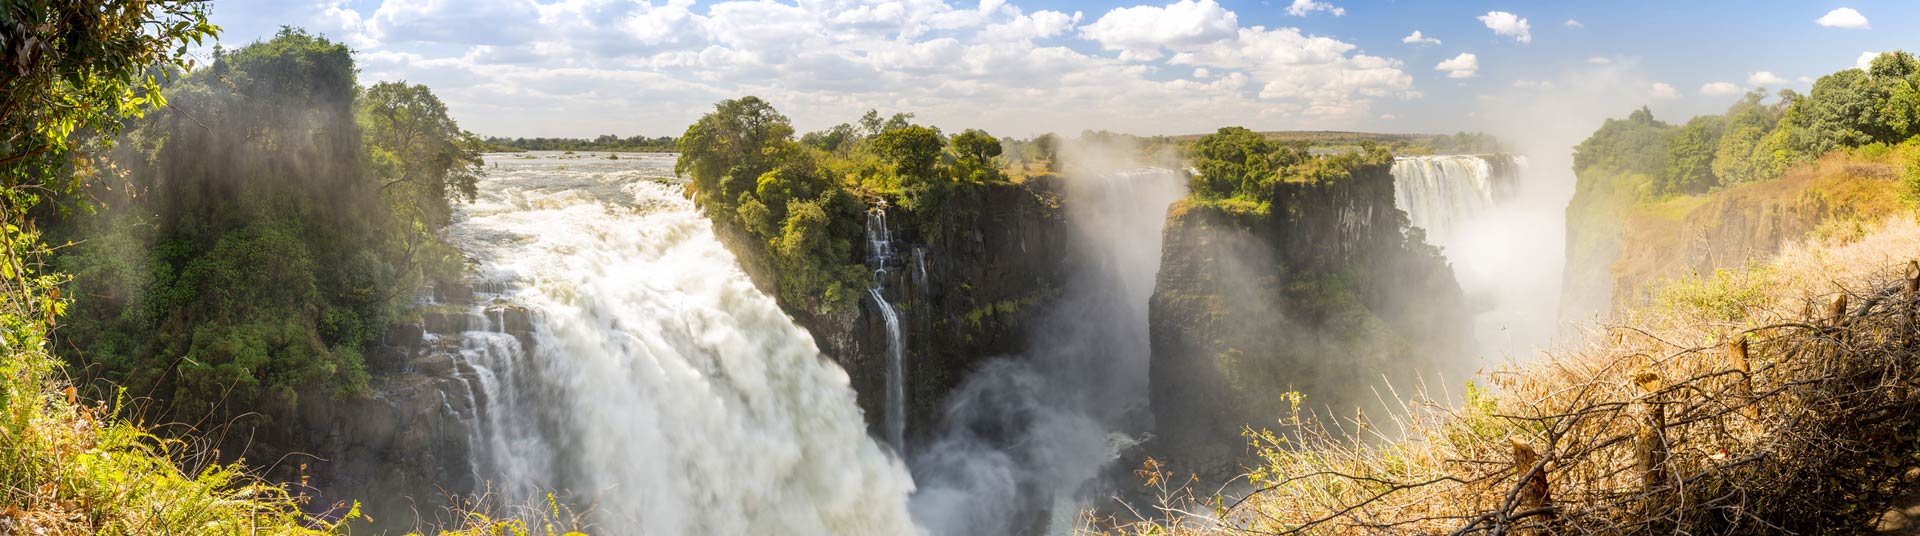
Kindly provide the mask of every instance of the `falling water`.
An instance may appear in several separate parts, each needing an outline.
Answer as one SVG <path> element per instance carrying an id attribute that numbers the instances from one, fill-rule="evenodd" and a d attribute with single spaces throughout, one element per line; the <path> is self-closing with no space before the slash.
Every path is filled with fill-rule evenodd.
<path id="1" fill-rule="evenodd" d="M 887 357 L 884 425 L 888 443 L 904 455 L 905 449 L 904 438 L 905 422 L 904 399 L 904 373 L 902 359 L 903 348 L 902 331 L 898 315 L 894 307 L 887 302 L 880 287 L 869 288 L 869 294 L 874 300 L 884 322 L 887 332 Z"/>
<path id="2" fill-rule="evenodd" d="M 1430 242 L 1444 245 L 1449 242 L 1465 222 L 1491 209 L 1505 186 L 1499 183 L 1512 179 L 1496 172 L 1495 157 L 1479 155 L 1434 155 L 1430 156 L 1396 157 L 1391 172 L 1395 180 L 1395 201 L 1397 206 L 1408 213 L 1412 225 L 1425 230 Z"/>
<path id="3" fill-rule="evenodd" d="M 887 442 L 904 457 L 905 451 L 904 435 L 906 426 L 905 403 L 905 374 L 903 362 L 904 344 L 902 328 L 898 313 L 884 295 L 887 267 L 892 261 L 892 240 L 886 222 L 885 201 L 869 212 L 865 230 L 871 253 L 869 261 L 873 268 L 874 286 L 869 288 L 869 293 L 882 317 L 887 333 L 887 354 L 884 425 Z"/>
<path id="4" fill-rule="evenodd" d="M 499 167 L 480 183 L 480 200 L 463 208 L 449 235 L 501 292 L 488 303 L 477 304 L 473 330 L 461 336 L 461 357 L 478 382 L 472 451 L 482 479 L 519 504 L 542 503 L 542 491 L 594 502 L 599 534 L 916 534 L 905 504 L 913 486 L 902 465 L 868 437 L 846 374 L 821 356 L 810 337 L 750 282 L 672 178 L 672 156 L 563 161 L 537 154 L 535 158 L 493 157 Z M 505 315 L 511 306 L 527 307 L 529 323 Z"/>

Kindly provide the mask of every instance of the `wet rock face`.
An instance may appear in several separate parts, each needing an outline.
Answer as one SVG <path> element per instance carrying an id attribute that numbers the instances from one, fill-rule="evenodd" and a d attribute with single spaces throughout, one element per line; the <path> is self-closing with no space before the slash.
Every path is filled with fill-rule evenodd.
<path id="1" fill-rule="evenodd" d="M 916 214 L 897 207 L 887 213 L 897 261 L 884 285 L 901 318 L 906 351 L 904 361 L 908 444 L 914 443 L 934 426 L 945 400 L 966 375 L 988 359 L 1021 351 L 1035 319 L 1057 295 L 1066 277 L 1069 229 L 1061 208 L 1058 189 L 1051 177 L 1038 177 L 1021 184 L 962 185 L 936 215 Z M 824 315 L 782 301 L 782 308 L 813 336 L 823 353 L 847 370 L 871 431 L 879 438 L 884 417 L 887 332 L 882 318 L 869 299 L 856 310 Z M 743 268 L 763 291 L 778 298 L 779 275 L 769 258 L 741 231 L 716 224 L 716 234 L 737 255 Z M 850 262 L 868 257 L 863 245 Z"/>
<path id="2" fill-rule="evenodd" d="M 1393 207 L 1392 178 L 1384 168 L 1364 168 L 1348 180 L 1332 184 L 1284 184 L 1267 214 L 1237 213 L 1184 200 L 1171 208 L 1164 234 L 1161 266 L 1148 307 L 1151 345 L 1150 404 L 1156 424 L 1153 452 L 1215 481 L 1234 475 L 1246 448 L 1241 427 L 1270 428 L 1294 410 L 1290 390 L 1304 395 L 1303 411 L 1329 408 L 1346 418 L 1358 407 L 1376 415 L 1374 390 L 1384 379 L 1405 387 L 1443 361 L 1464 355 L 1470 315 L 1452 272 L 1434 249 L 1405 238 L 1405 215 Z"/>
<path id="3" fill-rule="evenodd" d="M 288 445 L 288 452 L 308 454 L 278 464 L 268 477 L 293 484 L 304 480 L 317 508 L 324 508 L 337 501 L 363 500 L 362 509 L 374 518 L 373 528 L 391 531 L 412 530 L 419 515 L 430 521 L 451 498 L 477 491 L 470 443 L 476 416 L 486 402 L 476 390 L 476 371 L 459 355 L 462 332 L 485 329 L 513 334 L 531 349 L 535 319 L 529 308 L 502 302 L 478 305 L 450 300 L 474 297 L 470 287 L 460 285 L 451 290 L 435 290 L 433 303 L 416 306 L 418 321 L 393 325 L 366 354 L 371 379 L 367 392 L 339 399 L 324 392 L 303 393 L 298 406 L 282 412 L 294 420 L 291 426 L 273 426 L 285 436 L 274 438 L 274 445 Z"/>

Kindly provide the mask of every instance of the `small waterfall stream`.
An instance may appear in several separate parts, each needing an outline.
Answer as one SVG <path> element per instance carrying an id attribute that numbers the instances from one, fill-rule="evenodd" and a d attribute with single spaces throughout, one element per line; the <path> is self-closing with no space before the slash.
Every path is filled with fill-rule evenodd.
<path id="1" fill-rule="evenodd" d="M 870 249 L 869 262 L 873 269 L 874 286 L 869 288 L 869 293 L 882 317 L 887 333 L 887 353 L 884 428 L 888 443 L 904 458 L 906 450 L 904 440 L 906 421 L 905 398 L 904 344 L 902 327 L 898 312 L 884 295 L 888 265 L 892 262 L 892 239 L 886 220 L 886 205 L 884 201 L 870 211 L 865 229 Z M 915 248 L 916 267 L 920 266 L 921 250 Z"/>

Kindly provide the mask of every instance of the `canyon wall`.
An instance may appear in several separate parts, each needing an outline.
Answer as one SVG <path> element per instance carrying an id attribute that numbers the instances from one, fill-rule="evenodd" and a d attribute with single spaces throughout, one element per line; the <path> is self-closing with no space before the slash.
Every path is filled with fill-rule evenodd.
<path id="1" fill-rule="evenodd" d="M 1258 212 L 1188 198 L 1169 209 L 1162 261 L 1150 307 L 1152 352 L 1151 403 L 1157 430 L 1154 449 L 1203 475 L 1218 478 L 1236 474 L 1236 461 L 1244 449 L 1243 427 L 1270 428 L 1296 410 L 1345 419 L 1358 408 L 1378 409 L 1377 400 L 1390 399 L 1385 380 L 1405 392 L 1442 362 L 1460 355 L 1467 346 L 1469 313 L 1452 271 L 1435 249 L 1408 232 L 1408 216 L 1396 208 L 1389 160 L 1360 165 L 1347 177 L 1323 182 L 1291 181 L 1276 185 L 1268 211 Z M 1287 396 L 1291 390 L 1306 396 L 1302 399 Z"/>

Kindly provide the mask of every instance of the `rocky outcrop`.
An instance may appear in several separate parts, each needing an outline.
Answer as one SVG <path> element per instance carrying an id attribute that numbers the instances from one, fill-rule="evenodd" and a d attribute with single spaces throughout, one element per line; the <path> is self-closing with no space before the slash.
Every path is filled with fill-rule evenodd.
<path id="1" fill-rule="evenodd" d="M 1370 407 L 1383 377 L 1404 388 L 1436 364 L 1464 353 L 1469 314 L 1451 270 L 1433 247 L 1407 237 L 1407 216 L 1394 206 L 1393 179 L 1386 164 L 1360 165 L 1350 177 L 1322 183 L 1290 182 L 1278 185 L 1266 213 L 1224 203 L 1183 200 L 1169 210 L 1157 283 L 1149 305 L 1152 354 L 1150 401 L 1156 425 L 1154 451 L 1214 480 L 1231 476 L 1244 449 L 1241 427 L 1268 428 L 1297 408 L 1289 390 L 1306 395 L 1301 411 L 1328 411 L 1349 418 L 1357 407 Z"/>
<path id="2" fill-rule="evenodd" d="M 390 326 L 382 340 L 367 351 L 366 360 L 371 377 L 366 391 L 341 398 L 322 392 L 303 393 L 297 407 L 275 409 L 276 419 L 291 419 L 290 426 L 261 427 L 261 432 L 281 435 L 262 438 L 262 446 L 249 453 L 257 464 L 270 467 L 269 478 L 296 486 L 316 498 L 309 506 L 322 512 L 340 502 L 359 500 L 373 530 L 410 531 L 446 515 L 450 501 L 479 492 L 470 444 L 475 418 L 487 402 L 478 388 L 478 373 L 460 354 L 462 333 L 473 330 L 503 331 L 518 337 L 526 349 L 533 346 L 533 314 L 524 307 L 503 302 L 475 305 L 471 287 L 451 284 L 435 292 L 435 303 L 416 305 L 412 320 Z M 279 447 L 291 454 L 278 463 L 258 458 Z"/>
<path id="3" fill-rule="evenodd" d="M 960 184 L 936 214 L 918 214 L 895 206 L 888 212 L 896 264 L 889 268 L 884 288 L 902 317 L 905 339 L 907 435 L 911 444 L 931 429 L 947 396 L 971 371 L 989 358 L 1020 351 L 1035 317 L 1057 296 L 1065 276 L 1068 234 L 1055 177 L 1042 175 L 1020 183 Z M 822 351 L 846 369 L 870 428 L 878 436 L 884 411 L 886 329 L 871 300 L 862 300 L 859 309 L 824 313 L 781 301 L 783 309 L 810 332 Z M 763 292 L 779 297 L 780 274 L 763 248 L 747 246 L 752 238 L 731 225 L 715 224 L 715 230 Z M 869 257 L 864 243 L 850 263 Z"/>
<path id="4" fill-rule="evenodd" d="M 1855 162 L 1842 153 L 1795 169 L 1780 179 L 1748 184 L 1704 194 L 1628 202 L 1620 195 L 1589 195 L 1586 188 L 1577 193 L 1568 210 L 1567 268 L 1563 293 L 1562 319 L 1586 320 L 1647 303 L 1652 290 L 1664 281 L 1747 267 L 1752 262 L 1769 258 L 1786 244 L 1811 237 L 1841 239 L 1860 234 L 1901 207 L 1893 168 L 1882 164 Z M 1604 180 L 1582 177 L 1582 184 Z"/>

